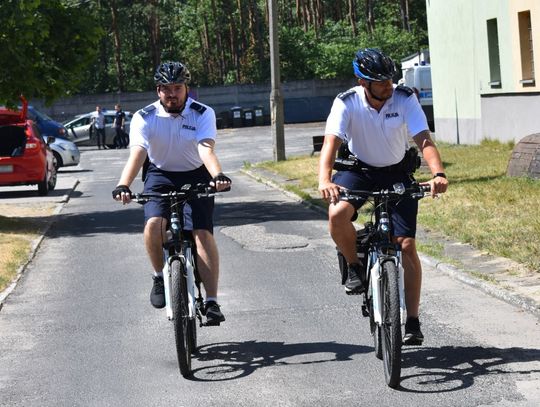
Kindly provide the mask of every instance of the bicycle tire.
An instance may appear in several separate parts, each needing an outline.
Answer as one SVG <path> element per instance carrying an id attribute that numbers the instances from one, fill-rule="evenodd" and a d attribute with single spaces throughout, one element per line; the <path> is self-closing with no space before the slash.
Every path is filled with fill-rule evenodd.
<path id="1" fill-rule="evenodd" d="M 189 315 L 187 289 L 184 266 L 182 262 L 178 259 L 174 259 L 171 263 L 171 295 L 173 314 L 173 322 L 175 334 L 176 349 L 179 367 L 182 376 L 187 377 L 191 376 L 191 342 L 189 332 Z"/>
<path id="2" fill-rule="evenodd" d="M 401 331 L 399 291 L 399 282 L 398 269 L 393 261 L 385 261 L 381 266 L 381 272 L 382 288 L 381 292 L 382 298 L 382 322 L 381 329 L 382 351 L 385 379 L 388 386 L 396 389 L 400 385 L 401 363 L 401 346 L 402 344 Z"/>
<path id="3" fill-rule="evenodd" d="M 190 350 L 192 354 L 195 354 L 197 350 L 197 334 L 196 323 L 197 321 L 196 317 L 197 309 L 193 309 L 194 313 L 189 320 L 188 327 L 188 335 L 190 346 Z M 194 250 L 188 250 L 187 251 L 185 247 L 183 253 L 186 261 L 191 263 L 196 268 L 196 260 L 194 256 Z M 195 268 L 193 270 L 193 279 L 196 279 L 197 272 Z M 196 304 L 194 300 L 193 306 L 196 307 Z M 193 296 L 195 297 L 195 292 L 192 292 Z M 193 291 L 195 291 L 195 287 L 193 287 Z"/>

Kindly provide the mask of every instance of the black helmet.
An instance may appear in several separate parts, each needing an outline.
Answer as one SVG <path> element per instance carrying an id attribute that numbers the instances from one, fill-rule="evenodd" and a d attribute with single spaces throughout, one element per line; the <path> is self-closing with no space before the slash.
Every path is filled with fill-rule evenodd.
<path id="1" fill-rule="evenodd" d="M 379 49 L 367 48 L 358 51 L 352 63 L 355 75 L 359 78 L 369 81 L 385 81 L 391 79 L 395 75 L 396 71 L 395 65 L 391 58 L 383 54 Z"/>
<path id="2" fill-rule="evenodd" d="M 190 72 L 182 63 L 178 62 L 164 62 L 157 68 L 155 72 L 154 79 L 156 85 L 164 85 L 176 83 L 177 84 L 185 83 L 188 84 L 191 78 Z"/>

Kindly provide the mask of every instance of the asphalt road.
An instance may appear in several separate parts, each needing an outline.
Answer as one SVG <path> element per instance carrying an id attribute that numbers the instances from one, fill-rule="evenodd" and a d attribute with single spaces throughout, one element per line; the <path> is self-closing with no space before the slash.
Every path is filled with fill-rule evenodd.
<path id="1" fill-rule="evenodd" d="M 278 191 L 259 183 L 238 171 L 243 162 L 273 158 L 269 128 L 221 131 L 217 149 L 227 172 L 233 176 L 234 189 L 217 197 L 216 235 L 221 255 L 220 302 L 228 320 L 220 327 L 199 329 L 200 351 L 193 363 L 194 379 L 184 380 L 177 369 L 173 332 L 163 310 L 155 310 L 149 305 L 150 269 L 142 242 L 142 209 L 136 205 L 122 206 L 109 198 L 127 156 L 127 150 L 83 150 L 81 166 L 70 174 L 81 181 L 55 224 L 50 228 L 38 252 L 0 312 L 0 406 L 349 406 L 368 405 L 391 406 L 540 406 L 540 330 L 536 317 L 424 266 L 422 313 L 425 346 L 403 349 L 402 387 L 394 391 L 385 385 L 381 361 L 374 357 L 368 322 L 360 314 L 360 298 L 346 296 L 340 286 L 334 247 L 327 234 L 325 217 Z M 311 134 L 321 132 L 320 126 L 296 126 L 287 131 L 287 155 L 311 151 Z"/>

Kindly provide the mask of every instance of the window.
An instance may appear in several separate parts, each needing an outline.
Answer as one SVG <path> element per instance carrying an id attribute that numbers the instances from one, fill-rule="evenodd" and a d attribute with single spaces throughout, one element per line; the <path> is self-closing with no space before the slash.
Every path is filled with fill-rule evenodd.
<path id="1" fill-rule="evenodd" d="M 521 63 L 522 73 L 522 80 L 519 82 L 525 86 L 534 86 L 535 84 L 534 61 L 531 19 L 530 11 L 524 11 L 518 13 L 519 34 L 520 40 Z"/>
<path id="2" fill-rule="evenodd" d="M 497 24 L 497 19 L 491 19 L 487 21 L 488 50 L 489 56 L 490 78 L 489 85 L 493 88 L 501 88 L 500 58 L 499 51 L 498 35 Z"/>

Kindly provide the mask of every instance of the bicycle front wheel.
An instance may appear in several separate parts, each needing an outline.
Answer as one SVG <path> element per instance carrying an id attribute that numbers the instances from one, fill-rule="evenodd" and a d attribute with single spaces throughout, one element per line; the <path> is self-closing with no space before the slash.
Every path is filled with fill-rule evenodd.
<path id="1" fill-rule="evenodd" d="M 183 263 L 178 259 L 174 259 L 171 264 L 171 295 L 173 314 L 173 322 L 174 326 L 176 347 L 179 366 L 182 376 L 187 377 L 191 375 L 191 346 L 189 327 L 189 313 L 188 304 L 187 285 Z"/>
<path id="2" fill-rule="evenodd" d="M 199 305 L 195 299 L 195 289 L 197 285 L 197 279 L 196 260 L 193 254 L 193 251 L 191 247 L 184 247 L 183 254 L 187 265 L 191 264 L 193 268 L 192 273 L 189 273 L 189 265 L 187 271 L 191 277 L 187 277 L 186 281 L 188 285 L 187 289 L 189 294 L 192 297 L 188 297 L 190 301 L 193 299 L 193 314 L 189 320 L 188 325 L 188 335 L 190 346 L 190 350 L 192 354 L 195 354 L 197 350 L 197 332 L 196 327 L 197 319 L 196 314 L 201 311 L 197 309 Z"/>
<path id="3" fill-rule="evenodd" d="M 401 347 L 402 343 L 401 332 L 400 309 L 398 269 L 393 261 L 387 261 L 382 264 L 381 276 L 382 284 L 382 315 L 381 336 L 384 370 L 386 382 L 390 387 L 395 388 L 399 386 L 401 369 Z"/>

